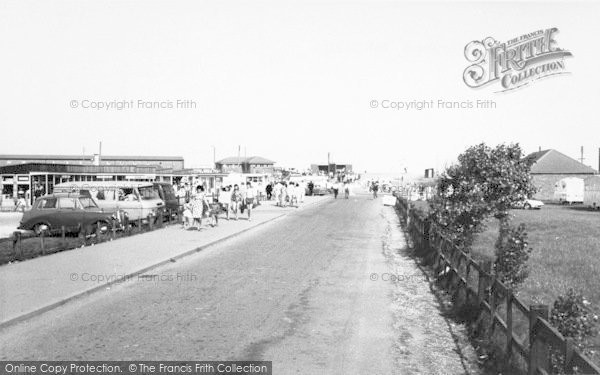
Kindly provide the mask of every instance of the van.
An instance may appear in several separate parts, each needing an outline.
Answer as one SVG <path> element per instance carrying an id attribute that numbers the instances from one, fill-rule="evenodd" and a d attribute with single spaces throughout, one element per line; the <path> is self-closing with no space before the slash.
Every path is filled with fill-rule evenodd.
<path id="1" fill-rule="evenodd" d="M 564 204 L 583 203 L 584 199 L 584 180 L 580 178 L 571 177 L 560 179 L 555 185 L 554 200 L 559 203 Z"/>
<path id="2" fill-rule="evenodd" d="M 80 182 L 68 182 L 55 185 L 53 191 L 56 193 L 67 193 L 72 192 L 91 196 L 97 203 L 99 207 L 113 211 L 120 210 L 126 213 L 130 221 L 136 221 L 140 218 L 144 223 L 151 219 L 155 221 L 160 211 L 165 209 L 165 204 L 154 187 L 152 182 L 128 181 L 82 181 Z"/>
<path id="3" fill-rule="evenodd" d="M 171 212 L 172 216 L 176 216 L 179 210 L 179 202 L 173 187 L 170 183 L 166 182 L 153 182 L 153 187 L 158 193 L 160 198 L 165 204 L 165 210 Z"/>

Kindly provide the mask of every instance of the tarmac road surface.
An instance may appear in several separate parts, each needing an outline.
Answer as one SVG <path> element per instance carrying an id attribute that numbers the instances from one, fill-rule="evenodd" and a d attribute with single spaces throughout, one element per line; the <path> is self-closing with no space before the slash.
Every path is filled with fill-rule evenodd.
<path id="1" fill-rule="evenodd" d="M 164 267 L 154 270 L 143 277 L 130 280 L 0 331 L 0 359 L 7 360 L 271 360 L 274 374 L 453 374 L 476 373 L 463 357 L 469 355 L 469 348 L 461 344 L 464 334 L 441 316 L 439 305 L 422 273 L 406 253 L 406 244 L 393 209 L 366 195 L 359 194 L 348 199 L 337 199 L 299 211 Z"/>

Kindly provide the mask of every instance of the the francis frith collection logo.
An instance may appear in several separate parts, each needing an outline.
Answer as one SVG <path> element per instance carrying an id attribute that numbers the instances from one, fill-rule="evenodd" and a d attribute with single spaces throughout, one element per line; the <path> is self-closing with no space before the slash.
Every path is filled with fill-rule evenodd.
<path id="1" fill-rule="evenodd" d="M 481 41 L 473 41 L 466 45 L 464 52 L 466 58 L 471 64 L 464 70 L 463 79 L 466 85 L 472 88 L 477 88 L 498 82 L 501 87 L 498 92 L 512 90 L 529 84 L 538 79 L 567 73 L 564 59 L 573 55 L 569 51 L 558 47 L 555 37 L 558 32 L 556 27 L 543 30 L 538 30 L 512 39 L 506 42 L 500 42 L 491 37 L 486 38 Z"/>

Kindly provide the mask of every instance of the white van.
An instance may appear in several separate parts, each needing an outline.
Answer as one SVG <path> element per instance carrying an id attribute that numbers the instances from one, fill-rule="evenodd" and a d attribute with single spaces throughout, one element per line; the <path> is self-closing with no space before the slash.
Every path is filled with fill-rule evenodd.
<path id="1" fill-rule="evenodd" d="M 155 219 L 158 215 L 158 211 L 164 209 L 165 204 L 160 198 L 158 192 L 153 186 L 153 182 L 127 181 L 83 181 L 79 182 L 70 182 L 58 184 L 54 186 L 53 192 L 57 193 L 64 192 L 74 192 L 82 194 L 88 194 L 93 197 L 99 207 L 109 210 L 121 210 L 126 213 L 130 221 L 136 221 L 140 219 L 145 222 L 151 218 Z"/>
<path id="2" fill-rule="evenodd" d="M 584 180 L 580 178 L 572 177 L 560 179 L 555 185 L 554 200 L 562 204 L 583 203 L 584 199 Z"/>

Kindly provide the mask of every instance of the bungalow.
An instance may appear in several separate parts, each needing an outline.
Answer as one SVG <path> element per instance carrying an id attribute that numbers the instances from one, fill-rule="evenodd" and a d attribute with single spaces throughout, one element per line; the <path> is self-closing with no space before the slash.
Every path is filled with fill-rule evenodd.
<path id="1" fill-rule="evenodd" d="M 563 178 L 570 177 L 586 178 L 597 174 L 597 171 L 590 167 L 583 164 L 576 160 L 553 149 L 548 149 L 535 152 L 526 156 L 526 159 L 531 159 L 533 163 L 530 171 L 534 184 L 538 190 L 535 196 L 536 199 L 545 200 L 552 200 L 556 183 Z"/>
<path id="2" fill-rule="evenodd" d="M 215 162 L 215 168 L 222 173 L 247 173 L 270 174 L 274 173 L 274 161 L 258 156 L 253 156 L 249 157 L 228 157 Z"/>

